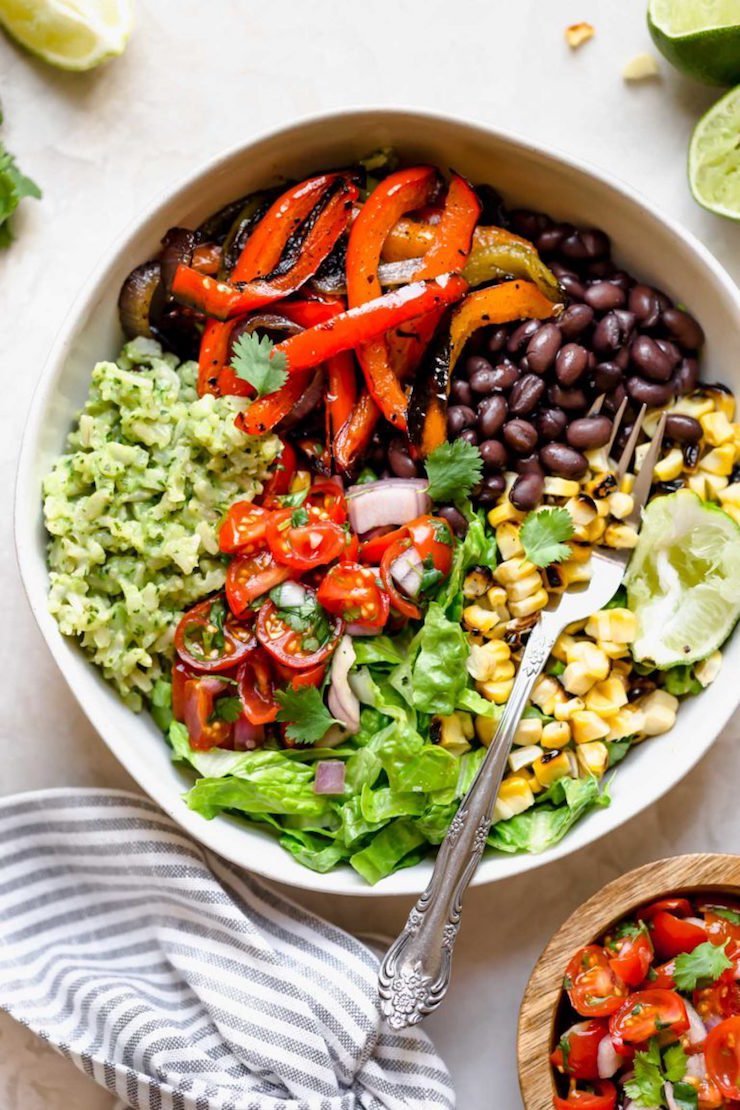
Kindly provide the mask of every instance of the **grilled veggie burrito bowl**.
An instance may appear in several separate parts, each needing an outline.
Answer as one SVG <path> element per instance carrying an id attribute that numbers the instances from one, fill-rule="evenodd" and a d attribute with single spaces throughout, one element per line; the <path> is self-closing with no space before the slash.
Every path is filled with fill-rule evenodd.
<path id="1" fill-rule="evenodd" d="M 589 809 L 609 805 L 614 768 L 635 745 L 671 730 L 681 703 L 712 683 L 740 609 L 740 431 L 730 390 L 699 378 L 703 328 L 685 307 L 616 265 L 604 231 L 556 222 L 543 213 L 506 206 L 494 189 L 429 165 L 408 165 L 384 149 L 353 166 L 236 199 L 196 228 L 170 228 L 158 256 L 139 264 L 120 289 L 120 320 L 127 339 L 118 360 L 95 365 L 88 399 L 44 487 L 51 612 L 133 710 L 151 712 L 176 760 L 194 772 L 184 803 L 207 819 L 225 811 L 269 827 L 298 862 L 321 873 L 346 863 L 370 883 L 418 861 L 443 839 L 461 798 L 474 779 L 511 689 L 525 642 L 542 609 L 561 592 L 588 581 L 594 545 L 634 549 L 626 583 L 608 606 L 560 636 L 518 730 L 488 840 L 495 852 L 539 852 L 558 842 Z M 628 525 L 633 480 L 663 413 L 667 414 L 662 452 L 640 533 Z M 645 416 L 628 472 L 618 481 L 613 464 L 643 407 Z"/>

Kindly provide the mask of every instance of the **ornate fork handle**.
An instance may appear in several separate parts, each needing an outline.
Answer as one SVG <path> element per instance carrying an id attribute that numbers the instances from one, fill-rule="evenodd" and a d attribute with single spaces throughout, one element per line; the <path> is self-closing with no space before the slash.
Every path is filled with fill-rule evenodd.
<path id="1" fill-rule="evenodd" d="M 379 990 L 382 1011 L 391 1027 L 398 1029 L 415 1024 L 439 1005 L 449 986 L 453 950 L 459 928 L 463 897 L 477 867 L 486 844 L 493 809 L 515 732 L 536 680 L 543 668 L 559 631 L 554 615 L 545 613 L 531 632 L 512 691 L 494 737 L 474 782 L 461 804 L 440 847 L 429 885 L 409 914 L 405 928 L 387 952 L 379 972 Z"/>

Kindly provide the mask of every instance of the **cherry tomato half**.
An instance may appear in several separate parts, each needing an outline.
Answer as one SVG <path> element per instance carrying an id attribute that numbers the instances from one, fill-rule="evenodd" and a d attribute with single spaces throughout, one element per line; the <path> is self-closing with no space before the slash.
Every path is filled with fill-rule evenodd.
<path id="1" fill-rule="evenodd" d="M 692 908 L 690 902 L 685 898 L 670 898 L 657 901 L 637 911 L 636 915 L 638 920 L 651 921 L 658 912 L 668 912 L 682 918 L 692 916 Z"/>
<path id="2" fill-rule="evenodd" d="M 454 545 L 454 537 L 450 526 L 447 521 L 442 518 L 429 515 L 424 515 L 405 525 L 414 545 L 424 561 L 430 560 L 433 567 L 444 578 L 448 577 L 451 569 Z"/>
<path id="3" fill-rule="evenodd" d="M 609 946 L 609 950 L 616 952 L 609 960 L 610 967 L 616 976 L 629 986 L 636 987 L 640 985 L 644 979 L 653 960 L 653 949 L 649 937 L 643 928 L 635 935 L 628 935 L 616 940 Z"/>
<path id="4" fill-rule="evenodd" d="M 247 501 L 239 501 L 231 505 L 219 530 L 219 547 L 222 552 L 230 554 L 249 554 L 266 544 L 266 527 L 270 514 L 269 510 Z"/>
<path id="5" fill-rule="evenodd" d="M 379 587 L 379 570 L 355 563 L 343 562 L 332 567 L 328 570 L 319 587 L 317 596 L 319 602 L 325 609 L 349 622 L 361 624 L 371 630 L 378 630 L 386 624 L 390 609 L 390 600 L 387 593 Z"/>
<path id="6" fill-rule="evenodd" d="M 227 599 L 232 612 L 239 618 L 243 615 L 253 601 L 290 577 L 290 569 L 277 563 L 269 550 L 263 548 L 251 555 L 238 556 L 230 562 L 227 570 L 225 587 Z"/>
<path id="7" fill-rule="evenodd" d="M 740 983 L 733 978 L 719 981 L 708 987 L 696 989 L 693 993 L 693 1005 L 704 1022 L 720 1020 L 734 1016 L 740 1017 Z"/>
<path id="8" fill-rule="evenodd" d="M 641 1044 L 658 1033 L 669 1029 L 678 1036 L 689 1028 L 689 1021 L 684 1001 L 679 994 L 673 991 L 652 988 L 631 994 L 618 1010 L 610 1017 L 609 1028 L 612 1038 L 616 1044 Z"/>
<path id="9" fill-rule="evenodd" d="M 224 693 L 226 686 L 219 678 L 205 676 L 188 680 L 185 685 L 183 718 L 188 731 L 191 749 L 202 751 L 227 745 L 231 738 L 233 728 L 232 724 L 216 716 L 214 712 L 216 698 Z"/>
<path id="10" fill-rule="evenodd" d="M 727 944 L 725 951 L 730 959 L 736 960 L 740 959 L 740 913 L 736 907 L 714 905 L 702 907 L 709 940 L 715 945 L 720 946 Z"/>
<path id="11" fill-rule="evenodd" d="M 194 671 L 207 673 L 222 672 L 238 665 L 257 644 L 249 626 L 239 623 L 227 609 L 220 596 L 202 602 L 185 613 L 181 619 L 175 632 L 174 643 L 178 655 L 185 665 Z"/>
<path id="12" fill-rule="evenodd" d="M 419 619 L 422 614 L 421 609 L 401 593 L 395 583 L 391 570 L 392 566 L 399 557 L 411 549 L 412 545 L 410 538 L 406 535 L 393 542 L 385 551 L 381 559 L 380 568 L 381 579 L 390 599 L 391 606 L 402 616 L 412 619 Z"/>
<path id="13" fill-rule="evenodd" d="M 302 572 L 334 561 L 342 555 L 345 545 L 345 532 L 339 525 L 320 517 L 320 509 L 304 506 L 297 509 L 286 509 L 273 513 L 267 525 L 267 541 L 276 562 L 297 571 Z"/>
<path id="14" fill-rule="evenodd" d="M 326 673 L 327 665 L 323 663 L 316 666 L 300 670 L 285 666 L 273 659 L 272 663 L 275 671 L 280 678 L 283 685 L 288 686 L 293 689 L 298 689 L 304 687 L 320 687 Z"/>
<path id="15" fill-rule="evenodd" d="M 406 534 L 405 527 L 397 528 L 384 527 L 376 530 L 360 546 L 360 558 L 362 562 L 374 565 L 379 564 L 385 551 L 396 541 L 402 539 Z"/>
<path id="16" fill-rule="evenodd" d="M 318 607 L 316 620 L 303 630 L 295 630 L 283 619 L 274 603 L 270 599 L 261 606 L 257 619 L 256 630 L 257 638 L 269 654 L 280 664 L 295 669 L 304 670 L 320 664 L 332 654 L 345 626 L 340 618 L 332 617 L 320 628 L 321 616 Z"/>
<path id="17" fill-rule="evenodd" d="M 258 725 L 270 723 L 276 719 L 279 707 L 274 697 L 274 685 L 273 672 L 269 658 L 258 648 L 242 663 L 237 676 L 238 687 L 244 715 L 251 724 Z"/>
<path id="18" fill-rule="evenodd" d="M 188 681 L 196 676 L 192 674 L 177 657 L 173 663 L 171 676 L 172 688 L 172 710 L 174 719 L 180 722 L 184 722 L 185 696 L 185 688 Z"/>
<path id="19" fill-rule="evenodd" d="M 734 1016 L 726 1019 L 710 1031 L 706 1040 L 705 1054 L 708 1076 L 725 1098 L 740 1100 L 740 1016 Z"/>
<path id="20" fill-rule="evenodd" d="M 285 441 L 281 441 L 282 447 L 281 453 L 275 461 L 271 475 L 264 487 L 262 498 L 263 505 L 267 508 L 273 508 L 279 505 L 277 498 L 288 493 L 294 475 L 297 469 L 297 457 L 294 448 Z"/>
<path id="21" fill-rule="evenodd" d="M 617 1099 L 617 1092 L 614 1084 L 607 1080 L 600 1080 L 591 1084 L 593 1091 L 583 1090 L 572 1090 L 567 1097 L 555 1096 L 553 1102 L 555 1110 L 571 1110 L 575 1107 L 579 1110 L 615 1110 Z"/>
<path id="22" fill-rule="evenodd" d="M 550 1057 L 552 1065 L 561 1073 L 578 1079 L 589 1080 L 598 1078 L 598 1048 L 604 1036 L 608 1035 L 608 1025 L 606 1020 L 591 1020 L 575 1024 L 562 1035 L 558 1045 Z"/>
<path id="23" fill-rule="evenodd" d="M 651 981 L 650 986 L 659 989 L 676 990 L 675 977 L 675 959 L 672 959 L 654 968 L 655 978 Z"/>
<path id="24" fill-rule="evenodd" d="M 663 960 L 668 960 L 682 953 L 689 953 L 700 944 L 707 941 L 708 935 L 705 927 L 687 919 L 683 919 L 668 911 L 659 910 L 648 923 L 651 938 L 657 955 Z"/>
<path id="25" fill-rule="evenodd" d="M 565 986 L 572 1005 L 579 1014 L 588 1017 L 607 1017 L 622 1006 L 629 990 L 616 976 L 610 966 L 607 954 L 601 946 L 591 945 L 583 948 L 573 956 L 566 970 Z"/>
<path id="26" fill-rule="evenodd" d="M 347 520 L 348 512 L 343 486 L 340 480 L 336 478 L 331 478 L 313 481 L 303 507 L 314 509 L 318 515 L 316 519 L 325 519 L 337 524 L 342 524 Z"/>

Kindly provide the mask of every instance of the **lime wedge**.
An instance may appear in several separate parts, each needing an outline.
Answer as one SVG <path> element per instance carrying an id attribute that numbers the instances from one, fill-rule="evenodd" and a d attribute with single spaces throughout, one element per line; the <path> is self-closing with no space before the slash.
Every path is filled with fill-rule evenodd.
<path id="1" fill-rule="evenodd" d="M 23 46 L 46 62 L 58 68 L 80 71 L 92 69 L 107 59 L 123 52 L 132 28 L 133 20 L 131 0 L 0 0 L 0 25 Z"/>
<path id="2" fill-rule="evenodd" d="M 662 668 L 699 661 L 715 651 L 729 635 L 740 614 L 740 527 L 718 507 L 702 500 L 690 490 L 655 498 L 645 510 L 639 540 L 631 561 L 626 579 L 629 607 L 637 617 L 638 633 L 632 649 L 635 660 L 650 662 Z"/>
<path id="3" fill-rule="evenodd" d="M 692 193 L 699 204 L 717 214 L 740 221 L 740 85 L 724 96 L 700 119 L 694 130 L 689 149 L 689 181 Z"/>
<path id="4" fill-rule="evenodd" d="M 667 60 L 681 71 L 704 83 L 732 85 L 740 82 L 740 0 L 648 0 L 648 27 L 655 44 Z"/>

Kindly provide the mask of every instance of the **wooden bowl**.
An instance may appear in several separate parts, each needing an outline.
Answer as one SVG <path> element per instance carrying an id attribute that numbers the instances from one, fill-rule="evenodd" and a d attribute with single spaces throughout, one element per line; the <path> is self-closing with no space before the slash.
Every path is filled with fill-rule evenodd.
<path id="1" fill-rule="evenodd" d="M 519 1081 L 525 1110 L 553 1110 L 553 1097 L 557 1091 L 549 1056 L 555 1045 L 555 1034 L 563 999 L 562 983 L 566 967 L 573 954 L 580 948 L 596 941 L 613 925 L 632 911 L 649 902 L 674 894 L 682 895 L 720 893 L 740 896 L 740 855 L 695 854 L 674 857 L 647 864 L 616 879 L 601 889 L 571 915 L 550 941 L 537 962 L 528 983 L 520 1009 L 517 1043 Z"/>

